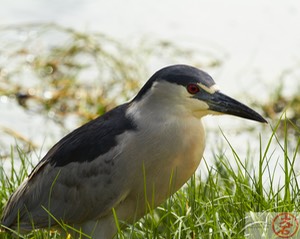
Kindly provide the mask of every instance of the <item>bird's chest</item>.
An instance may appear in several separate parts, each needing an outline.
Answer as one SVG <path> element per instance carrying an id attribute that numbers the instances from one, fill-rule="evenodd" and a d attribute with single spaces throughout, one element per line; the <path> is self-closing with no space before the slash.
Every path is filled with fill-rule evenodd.
<path id="1" fill-rule="evenodd" d="M 172 127 L 168 129 L 162 134 L 161 142 L 160 155 L 165 157 L 159 157 L 155 159 L 159 167 L 158 170 L 167 175 L 171 173 L 174 175 L 180 186 L 184 183 L 190 178 L 197 168 L 203 155 L 204 148 L 205 144 L 205 133 L 203 129 L 202 124 L 198 119 L 197 121 L 185 122 L 185 124 L 180 125 L 176 127 Z"/>
<path id="2" fill-rule="evenodd" d="M 149 142 L 152 148 L 152 152 L 158 152 L 154 159 L 164 163 L 164 162 L 169 163 L 174 166 L 182 165 L 186 165 L 186 163 L 191 163 L 196 158 L 202 157 L 203 152 L 205 144 L 205 133 L 201 121 L 198 119 L 190 119 L 188 118 L 184 121 L 176 122 L 168 124 L 164 124 L 162 123 L 157 126 L 155 131 L 149 134 Z"/>
<path id="3" fill-rule="evenodd" d="M 157 195 L 154 195 L 158 204 L 166 198 L 166 197 L 175 192 L 191 177 L 197 168 L 199 164 L 203 154 L 205 143 L 205 133 L 201 122 L 199 119 L 195 120 L 188 120 L 184 122 L 175 122 L 172 124 L 165 124 L 162 122 L 158 123 L 155 128 L 150 129 L 146 132 L 141 132 L 144 136 L 138 138 L 146 140 L 143 142 L 136 142 L 139 148 L 136 152 L 140 152 L 136 159 L 137 164 L 135 166 L 141 167 L 141 171 L 137 168 L 139 172 L 138 173 L 142 172 L 146 184 L 150 194 L 154 191 L 158 190 L 161 192 Z M 149 197 L 154 196 L 149 194 Z"/>

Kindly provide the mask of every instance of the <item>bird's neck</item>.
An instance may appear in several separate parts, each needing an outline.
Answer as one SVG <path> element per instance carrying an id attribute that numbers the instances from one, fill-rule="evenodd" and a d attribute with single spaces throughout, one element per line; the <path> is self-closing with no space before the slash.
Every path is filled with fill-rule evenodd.
<path id="1" fill-rule="evenodd" d="M 203 152 L 205 143 L 205 132 L 201 120 L 190 113 L 179 107 L 170 109 L 170 107 L 163 104 L 160 105 L 159 109 L 153 107 L 159 107 L 152 102 L 151 107 L 139 105 L 139 101 L 137 104 L 133 103 L 127 110 L 127 114 L 133 121 L 136 125 L 138 129 L 148 140 L 148 142 L 162 142 L 167 147 L 173 148 L 174 153 L 177 149 L 188 150 L 191 145 L 193 145 L 193 150 L 199 151 L 201 156 Z"/>
<path id="2" fill-rule="evenodd" d="M 134 140 L 133 145 L 139 149 L 139 155 L 133 155 L 132 157 L 139 158 L 143 165 L 138 167 L 135 160 L 135 167 L 139 168 L 143 167 L 147 176 L 147 188 L 151 189 L 147 194 L 149 199 L 153 198 L 152 191 L 153 187 L 161 192 L 159 195 L 154 195 L 156 205 L 161 203 L 165 197 L 169 196 L 176 191 L 187 181 L 197 168 L 203 155 L 205 144 L 205 134 L 201 119 L 197 118 L 191 114 L 177 115 L 179 111 L 169 111 L 164 113 L 160 110 L 149 111 L 149 107 L 142 107 L 138 106 L 135 108 L 131 106 L 127 113 L 137 125 L 137 131 L 131 134 L 139 134 L 139 137 L 132 137 L 127 140 Z M 170 180 L 173 182 L 170 190 Z M 144 155 L 151 155 L 145 159 Z M 137 138 L 143 140 L 136 140 Z"/>

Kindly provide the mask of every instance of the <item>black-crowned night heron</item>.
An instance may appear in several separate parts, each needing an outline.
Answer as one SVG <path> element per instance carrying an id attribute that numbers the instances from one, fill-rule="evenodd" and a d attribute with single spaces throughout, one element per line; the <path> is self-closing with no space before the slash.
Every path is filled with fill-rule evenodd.
<path id="1" fill-rule="evenodd" d="M 140 219 L 147 211 L 147 202 L 155 207 L 160 204 L 176 191 L 190 178 L 197 168 L 202 157 L 205 145 L 205 134 L 201 119 L 204 115 L 213 114 L 229 114 L 261 122 L 267 122 L 260 115 L 246 106 L 220 92 L 216 86 L 214 80 L 206 73 L 196 68 L 185 65 L 174 65 L 162 69 L 154 74 L 131 101 L 121 105 L 80 127 L 67 135 L 54 145 L 10 198 L 3 212 L 2 225 L 21 231 L 29 231 L 35 228 L 47 228 L 51 226 L 56 227 L 57 223 L 53 218 L 73 226 L 86 234 L 98 239 L 103 238 L 112 238 L 116 233 L 116 225 L 112 208 L 116 214 L 118 220 L 130 223 Z"/>

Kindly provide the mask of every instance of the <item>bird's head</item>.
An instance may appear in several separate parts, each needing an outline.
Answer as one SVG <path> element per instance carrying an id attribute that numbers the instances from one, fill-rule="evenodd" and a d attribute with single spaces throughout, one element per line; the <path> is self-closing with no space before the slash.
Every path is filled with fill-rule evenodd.
<path id="1" fill-rule="evenodd" d="M 227 114 L 236 116 L 260 122 L 267 122 L 262 116 L 247 106 L 220 92 L 211 76 L 205 72 L 193 67 L 185 65 L 173 65 L 164 68 L 156 72 L 148 81 L 133 100 L 133 102 L 140 103 L 145 106 L 154 110 L 160 109 L 166 111 L 165 113 L 168 114 L 168 110 L 173 112 L 177 110 L 178 113 L 190 113 L 199 118 L 209 114 Z"/>

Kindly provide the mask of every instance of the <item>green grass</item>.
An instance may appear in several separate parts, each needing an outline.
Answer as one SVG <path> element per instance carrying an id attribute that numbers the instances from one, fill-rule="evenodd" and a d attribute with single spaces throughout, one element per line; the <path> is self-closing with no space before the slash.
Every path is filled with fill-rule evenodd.
<path id="1" fill-rule="evenodd" d="M 297 180 L 299 173 L 294 170 L 299 158 L 300 136 L 293 144 L 289 140 L 289 135 L 286 124 L 291 123 L 286 119 L 278 121 L 266 142 L 262 142 L 261 138 L 257 139 L 260 145 L 259 159 L 251 159 L 259 162 L 256 168 L 249 162 L 252 157 L 250 150 L 245 161 L 245 155 L 239 155 L 223 133 L 223 136 L 227 143 L 224 147 L 231 148 L 231 154 L 215 153 L 214 165 L 208 165 L 204 158 L 201 163 L 206 165 L 208 175 L 204 177 L 200 175 L 194 175 L 184 187 L 163 204 L 133 225 L 127 225 L 124 230 L 119 229 L 118 238 L 220 238 L 244 238 L 246 212 L 270 212 L 299 211 L 299 186 Z M 20 150 L 16 150 L 21 161 L 21 167 L 16 168 L 14 160 L 15 155 L 11 154 L 11 163 L 12 171 L 8 173 L 1 168 L 0 175 L 0 182 L 1 192 L 0 196 L 1 208 L 15 188 L 23 181 L 32 165 L 29 157 Z M 58 233 L 41 230 L 30 233 L 26 238 L 61 238 Z M 275 133 L 282 122 L 284 124 L 285 134 L 283 139 L 279 139 Z M 280 151 L 280 157 L 276 158 L 271 145 L 275 145 Z M 274 176 L 282 171 L 283 181 L 278 183 Z M 0 233 L 0 238 L 11 238 L 10 233 Z M 270 166 L 271 161 L 275 162 L 275 169 Z M 299 135 L 300 129 L 295 126 L 295 131 Z M 67 225 L 61 225 L 67 230 Z M 121 222 L 117 222 L 119 227 Z"/>

